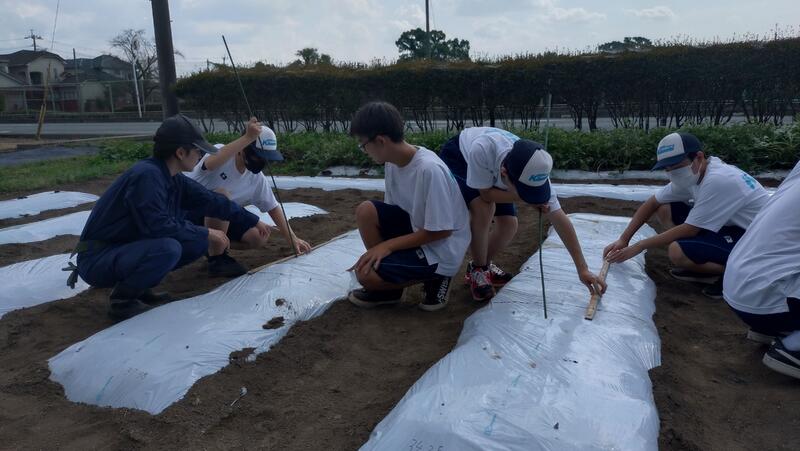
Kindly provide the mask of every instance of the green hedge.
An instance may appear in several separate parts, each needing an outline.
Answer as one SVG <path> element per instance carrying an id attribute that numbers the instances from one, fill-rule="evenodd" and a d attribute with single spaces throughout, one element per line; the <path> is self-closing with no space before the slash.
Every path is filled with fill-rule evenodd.
<path id="1" fill-rule="evenodd" d="M 571 115 L 578 129 L 585 123 L 594 131 L 599 113 L 606 113 L 619 128 L 654 128 L 660 125 L 677 127 L 701 123 L 718 125 L 727 123 L 735 112 L 744 112 L 749 122 L 779 124 L 786 115 L 795 116 L 800 110 L 800 37 L 768 41 L 742 42 L 702 46 L 676 45 L 656 47 L 646 51 L 611 54 L 562 55 L 550 54 L 509 58 L 491 62 L 438 63 L 426 61 L 403 62 L 388 66 L 316 66 L 308 68 L 278 68 L 262 65 L 241 71 L 243 84 L 257 115 L 274 128 L 291 132 L 303 130 L 345 131 L 354 111 L 366 101 L 377 99 L 389 101 L 402 109 L 409 123 L 424 131 L 437 128 L 435 121 L 444 121 L 448 130 L 484 124 L 513 127 L 535 130 L 542 115 L 542 101 L 548 92 L 553 93 L 553 102 Z M 246 111 L 233 72 L 223 68 L 193 75 L 178 82 L 177 92 L 188 107 L 207 117 L 222 118 L 238 130 L 246 118 Z"/>

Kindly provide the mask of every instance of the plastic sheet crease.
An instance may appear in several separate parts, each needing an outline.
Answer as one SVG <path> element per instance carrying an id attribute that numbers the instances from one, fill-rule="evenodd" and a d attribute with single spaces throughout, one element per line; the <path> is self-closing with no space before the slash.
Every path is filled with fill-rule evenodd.
<path id="1" fill-rule="evenodd" d="M 350 274 L 346 271 L 365 250 L 357 231 L 352 231 L 308 254 L 266 268 L 252 275 L 246 275 L 231 281 L 206 294 L 164 305 L 104 330 L 66 349 L 49 360 L 52 380 L 61 383 L 69 400 L 103 406 L 136 408 L 156 414 L 182 398 L 198 379 L 215 373 L 228 364 L 230 352 L 255 347 L 254 355 L 265 352 L 283 337 L 293 323 L 320 315 L 332 302 L 346 294 L 351 285 Z M 276 329 L 263 329 L 263 325 L 276 316 L 284 317 L 284 325 Z"/>
<path id="2" fill-rule="evenodd" d="M 467 319 L 455 349 L 427 371 L 411 388 L 391 412 L 376 427 L 362 450 L 408 449 L 417 450 L 585 450 L 590 449 L 657 450 L 659 426 L 648 370 L 660 364 L 660 341 L 651 318 L 654 312 L 655 287 L 644 271 L 644 255 L 611 267 L 607 277 L 608 288 L 593 322 L 582 319 L 590 296 L 576 276 L 573 262 L 556 233 L 551 232 L 542 247 L 547 291 L 548 320 L 543 317 L 538 258 L 535 254 L 524 265 L 520 273 L 486 306 Z M 618 236 L 630 219 L 584 214 L 571 215 L 589 265 L 597 272 L 602 265 L 602 248 Z M 655 234 L 645 225 L 633 241 Z"/>
<path id="3" fill-rule="evenodd" d="M 91 194 L 79 192 L 63 191 L 53 191 L 33 194 L 22 198 L 0 201 L 0 219 L 16 218 L 38 214 L 44 211 L 57 209 L 70 208 L 87 203 L 96 201 L 98 196 Z"/>

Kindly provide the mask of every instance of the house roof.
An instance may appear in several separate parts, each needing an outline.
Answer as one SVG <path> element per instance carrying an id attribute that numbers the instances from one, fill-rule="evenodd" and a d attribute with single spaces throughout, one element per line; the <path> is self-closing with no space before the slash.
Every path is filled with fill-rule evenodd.
<path id="1" fill-rule="evenodd" d="M 26 81 L 20 79 L 12 74 L 1 71 L 0 72 L 0 76 L 9 79 L 14 82 L 22 86 L 26 86 L 27 85 Z"/>
<path id="2" fill-rule="evenodd" d="M 59 59 L 62 63 L 66 62 L 59 55 L 46 51 L 21 50 L 13 53 L 0 55 L 0 59 L 7 59 L 9 63 L 9 66 L 18 66 L 25 65 L 39 58 L 47 57 Z"/>
<path id="3" fill-rule="evenodd" d="M 130 64 L 113 55 L 101 55 L 94 58 L 78 58 L 74 60 L 66 60 L 65 65 L 65 70 L 73 70 L 77 66 L 78 70 L 104 69 L 125 70 L 129 69 Z"/>

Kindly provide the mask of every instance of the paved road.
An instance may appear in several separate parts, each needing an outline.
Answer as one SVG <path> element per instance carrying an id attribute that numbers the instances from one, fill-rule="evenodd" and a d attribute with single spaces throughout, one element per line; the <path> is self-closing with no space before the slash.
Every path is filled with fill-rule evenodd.
<path id="1" fill-rule="evenodd" d="M 50 137 L 61 136 L 102 136 L 148 134 L 154 133 L 160 124 L 159 122 L 113 122 L 109 123 L 46 123 L 43 128 L 43 134 Z M 7 135 L 20 135 L 31 136 L 36 134 L 36 124 L 6 124 L 0 123 L 0 136 Z M 551 118 L 551 126 L 566 129 L 572 129 L 574 125 L 570 118 Z M 598 118 L 598 129 L 613 129 L 613 123 L 610 118 Z M 226 130 L 225 122 L 218 120 L 214 124 L 217 131 Z M 745 121 L 744 116 L 734 116 L 731 123 L 740 123 Z M 436 126 L 445 128 L 445 121 L 436 121 Z M 584 130 L 588 132 L 588 124 L 584 121 Z M 792 119 L 787 117 L 784 123 L 791 123 Z M 651 126 L 655 126 L 655 119 L 651 119 Z M 498 126 L 502 127 L 503 123 L 499 121 Z M 412 126 L 414 122 L 408 121 Z M 470 121 L 467 126 L 472 126 Z"/>
<path id="2" fill-rule="evenodd" d="M 49 147 L 33 149 L 4 153 L 0 153 L 0 167 L 13 166 L 40 161 L 74 157 L 84 155 L 96 154 L 100 149 L 88 146 L 84 147 L 60 147 Z"/>

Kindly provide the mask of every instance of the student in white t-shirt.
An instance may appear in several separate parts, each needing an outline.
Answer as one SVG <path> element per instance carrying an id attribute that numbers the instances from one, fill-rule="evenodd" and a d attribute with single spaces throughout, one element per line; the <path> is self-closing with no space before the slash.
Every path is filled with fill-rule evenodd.
<path id="1" fill-rule="evenodd" d="M 658 191 L 639 208 L 620 238 L 605 248 L 604 255 L 612 263 L 622 262 L 649 248 L 668 246 L 669 257 L 675 268 L 670 271 L 671 276 L 679 280 L 709 284 L 702 292 L 711 298 L 722 298 L 722 276 L 729 256 L 734 247 L 768 199 L 767 191 L 752 177 L 738 168 L 715 157 L 706 157 L 699 139 L 688 133 L 671 133 L 661 140 L 657 149 L 657 163 L 652 170 L 665 169 L 671 182 Z M 635 232 L 655 214 L 668 231 L 628 245 Z"/>
<path id="2" fill-rule="evenodd" d="M 442 146 L 440 156 L 456 178 L 461 196 L 469 210 L 472 239 L 470 245 L 472 260 L 468 266 L 464 281 L 470 285 L 473 300 L 482 301 L 492 298 L 495 294 L 495 289 L 504 286 L 513 276 L 492 263 L 493 258 L 507 246 L 516 234 L 518 224 L 516 207 L 513 202 L 520 200 L 538 207 L 552 223 L 573 259 L 580 279 L 593 293 L 596 289 L 605 292 L 605 284 L 588 269 L 572 223 L 563 211 L 549 180 L 549 175 L 552 168 L 552 158 L 540 144 L 527 140 L 522 140 L 508 131 L 490 127 L 474 127 L 465 129 Z"/>
<path id="3" fill-rule="evenodd" d="M 779 372 L 800 379 L 800 163 L 798 163 L 753 221 L 730 255 L 725 271 L 723 296 L 730 306 L 750 328 L 747 337 L 752 340 L 772 345 L 762 359 L 767 366 Z"/>
<path id="4" fill-rule="evenodd" d="M 296 236 L 290 227 L 274 195 L 266 177 L 262 172 L 267 161 L 279 161 L 284 158 L 277 150 L 277 141 L 273 131 L 259 123 L 253 118 L 249 122 L 244 136 L 224 146 L 220 144 L 215 145 L 220 149 L 217 154 L 204 156 L 191 172 L 185 174 L 209 190 L 221 193 L 242 207 L 252 204 L 260 210 L 269 214 L 289 244 L 294 240 L 297 252 L 301 254 L 310 250 L 310 245 Z M 264 246 L 270 235 L 270 227 L 260 221 L 253 227 L 206 216 L 202 210 L 189 211 L 186 218 L 197 224 L 225 232 L 231 243 L 231 247 L 239 249 L 256 249 Z M 209 257 L 209 265 L 216 264 L 214 258 L 233 259 L 226 253 L 218 257 Z M 246 273 L 246 268 L 241 267 L 241 274 Z"/>
<path id="5" fill-rule="evenodd" d="M 470 239 L 468 212 L 462 202 L 453 202 L 459 195 L 458 187 L 449 170 L 433 151 L 404 142 L 404 121 L 395 106 L 382 102 L 372 102 L 361 107 L 352 120 L 350 133 L 359 141 L 359 147 L 379 164 L 385 164 L 385 201 L 365 201 L 356 208 L 356 219 L 361 236 L 367 250 L 352 268 L 364 289 L 350 291 L 348 298 L 355 306 L 366 307 L 399 303 L 405 287 L 424 282 L 425 299 L 418 306 L 428 312 L 446 307 L 451 279 L 459 270 Z"/>

